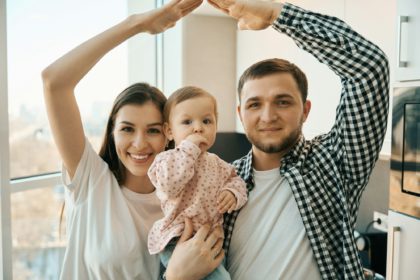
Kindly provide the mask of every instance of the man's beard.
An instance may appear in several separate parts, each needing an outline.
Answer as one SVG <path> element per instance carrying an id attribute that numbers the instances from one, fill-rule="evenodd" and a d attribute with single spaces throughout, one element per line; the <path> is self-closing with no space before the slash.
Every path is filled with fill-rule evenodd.
<path id="1" fill-rule="evenodd" d="M 259 137 L 255 137 L 255 138 L 251 135 L 247 135 L 247 137 L 252 144 L 258 149 L 263 152 L 268 153 L 280 153 L 285 154 L 295 145 L 299 138 L 301 134 L 302 128 L 302 123 L 300 126 L 293 131 L 285 138 L 280 142 L 279 143 L 271 144 L 265 144 L 261 141 L 260 141 Z"/>

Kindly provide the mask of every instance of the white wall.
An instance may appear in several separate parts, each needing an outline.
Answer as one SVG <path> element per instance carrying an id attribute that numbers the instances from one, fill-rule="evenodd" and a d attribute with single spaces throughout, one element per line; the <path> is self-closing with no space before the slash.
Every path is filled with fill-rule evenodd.
<path id="1" fill-rule="evenodd" d="M 216 97 L 218 105 L 219 116 L 218 125 L 218 131 L 235 131 L 235 109 L 236 59 L 236 23 L 233 19 L 226 17 L 202 15 L 203 14 L 192 14 L 183 19 L 181 23 L 174 28 L 165 32 L 164 43 L 164 63 L 165 67 L 164 71 L 164 91 L 166 95 L 170 95 L 174 91 L 182 86 L 191 85 L 200 87 L 206 90 Z"/>

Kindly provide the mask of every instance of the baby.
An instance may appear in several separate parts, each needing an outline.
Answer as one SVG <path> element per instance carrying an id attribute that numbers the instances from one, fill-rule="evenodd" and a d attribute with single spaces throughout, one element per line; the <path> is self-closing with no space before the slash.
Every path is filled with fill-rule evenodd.
<path id="1" fill-rule="evenodd" d="M 148 174 L 156 189 L 157 195 L 161 202 L 164 217 L 156 222 L 149 233 L 148 246 L 150 254 L 160 253 L 161 261 L 166 267 L 178 239 L 184 229 L 184 221 L 185 217 L 191 218 L 195 232 L 203 225 L 208 223 L 215 227 L 223 224 L 223 213 L 230 212 L 237 210 L 243 206 L 247 200 L 246 184 L 236 173 L 234 167 L 213 154 L 206 151 L 214 144 L 217 128 L 217 106 L 215 98 L 204 90 L 194 87 L 184 87 L 173 93 L 169 98 L 164 109 L 164 131 L 167 138 L 175 143 L 175 148 L 158 154 L 149 170 Z M 230 279 L 230 275 L 221 264 L 216 270 L 206 277 L 206 279 Z"/>

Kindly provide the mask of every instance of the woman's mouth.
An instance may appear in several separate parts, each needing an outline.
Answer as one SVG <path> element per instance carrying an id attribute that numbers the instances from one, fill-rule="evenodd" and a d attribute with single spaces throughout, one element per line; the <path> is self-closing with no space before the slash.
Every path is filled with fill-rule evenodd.
<path id="1" fill-rule="evenodd" d="M 129 153 L 130 158 L 134 160 L 137 163 L 141 163 L 148 162 L 146 161 L 150 158 L 152 154 L 137 154 Z"/>

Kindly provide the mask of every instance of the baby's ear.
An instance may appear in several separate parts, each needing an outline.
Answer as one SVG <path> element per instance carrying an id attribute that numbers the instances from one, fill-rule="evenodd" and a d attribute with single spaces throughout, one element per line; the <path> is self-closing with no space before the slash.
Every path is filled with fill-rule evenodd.
<path id="1" fill-rule="evenodd" d="M 168 123 L 166 121 L 163 125 L 163 130 L 166 138 L 170 141 L 174 140 L 173 139 L 173 137 L 171 129 Z"/>

